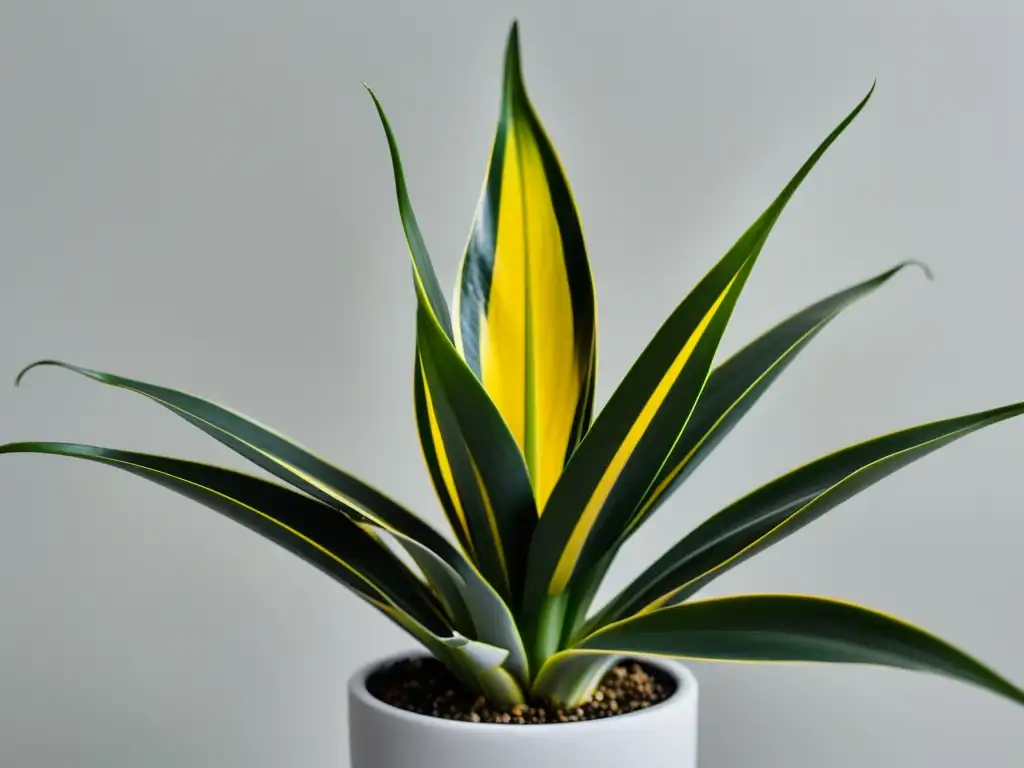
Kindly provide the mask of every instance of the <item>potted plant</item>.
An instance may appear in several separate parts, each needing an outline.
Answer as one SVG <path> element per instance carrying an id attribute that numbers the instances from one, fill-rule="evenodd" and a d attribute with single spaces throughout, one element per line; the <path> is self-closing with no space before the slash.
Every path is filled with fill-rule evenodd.
<path id="1" fill-rule="evenodd" d="M 186 460 L 81 444 L 25 442 L 0 445 L 0 453 L 51 453 L 106 464 L 153 481 L 218 511 L 291 551 L 346 586 L 410 635 L 425 650 L 374 662 L 353 676 L 348 689 L 353 768 L 553 766 L 578 763 L 601 768 L 629 763 L 654 768 L 696 765 L 697 683 L 679 660 L 826 662 L 885 665 L 949 676 L 1024 704 L 1024 691 L 961 651 L 908 623 L 856 605 L 818 597 L 766 593 L 700 600 L 698 592 L 719 575 L 803 527 L 892 472 L 974 431 L 1024 413 L 1024 402 L 908 428 L 843 449 L 791 471 L 737 500 L 689 533 L 607 603 L 594 606 L 595 596 L 616 553 L 733 428 L 796 356 L 844 309 L 883 286 L 909 261 L 801 309 L 714 367 L 719 340 L 772 227 L 806 175 L 869 101 L 870 92 L 811 155 L 780 194 L 669 316 L 595 417 L 597 351 L 595 296 L 582 233 L 567 179 L 523 87 L 516 25 L 507 43 L 500 114 L 490 161 L 450 312 L 413 213 L 395 138 L 379 102 L 373 95 L 390 149 L 400 214 L 409 247 L 416 300 L 416 353 L 412 372 L 415 414 L 425 462 L 454 535 L 454 543 L 394 500 L 282 435 L 236 411 L 175 389 L 48 359 L 32 364 L 57 366 L 154 400 L 288 485 Z"/>

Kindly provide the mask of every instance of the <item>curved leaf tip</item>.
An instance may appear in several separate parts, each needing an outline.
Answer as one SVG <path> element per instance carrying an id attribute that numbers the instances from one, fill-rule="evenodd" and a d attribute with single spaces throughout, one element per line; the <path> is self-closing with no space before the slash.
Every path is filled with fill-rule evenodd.
<path id="1" fill-rule="evenodd" d="M 918 267 L 929 281 L 934 281 L 934 272 L 928 264 L 922 261 L 915 259 L 909 259 L 898 264 L 896 268 L 898 270 L 902 270 L 909 267 Z"/>
<path id="2" fill-rule="evenodd" d="M 432 316 L 449 340 L 454 339 L 449 308 L 438 283 L 437 277 L 412 207 L 396 138 L 379 99 L 371 88 L 364 82 L 363 84 L 373 101 L 386 138 L 391 161 L 400 218 L 412 261 L 414 281 L 418 300 L 426 305 Z"/>
<path id="3" fill-rule="evenodd" d="M 20 386 L 22 380 L 27 373 L 37 367 L 50 366 L 59 366 L 63 363 L 54 359 L 43 359 L 31 363 L 26 366 L 16 375 L 14 383 L 15 387 Z"/>

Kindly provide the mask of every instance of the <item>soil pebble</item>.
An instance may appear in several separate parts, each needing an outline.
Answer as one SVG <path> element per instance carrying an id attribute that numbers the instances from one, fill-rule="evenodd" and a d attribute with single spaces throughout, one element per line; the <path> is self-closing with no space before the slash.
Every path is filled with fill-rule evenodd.
<path id="1" fill-rule="evenodd" d="M 443 664 L 432 658 L 414 658 L 398 662 L 375 673 L 366 683 L 370 693 L 387 704 L 418 714 L 466 722 L 522 725 L 563 723 L 593 720 L 630 713 L 647 708 L 667 699 L 676 690 L 674 681 L 643 662 L 632 660 L 623 661 L 609 670 L 589 700 L 574 708 L 554 708 L 542 701 L 535 701 L 505 709 L 493 706 L 483 697 L 468 690 Z"/>

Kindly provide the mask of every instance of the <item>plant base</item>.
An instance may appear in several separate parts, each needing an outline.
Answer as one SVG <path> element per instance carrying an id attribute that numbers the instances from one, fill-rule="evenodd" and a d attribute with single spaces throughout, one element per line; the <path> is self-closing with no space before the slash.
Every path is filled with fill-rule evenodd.
<path id="1" fill-rule="evenodd" d="M 563 768 L 567 765 L 585 765 L 589 768 L 622 768 L 623 764 L 656 768 L 696 768 L 697 723 L 697 684 L 691 673 L 681 665 L 665 662 L 628 663 L 605 677 L 605 689 L 579 712 L 550 712 L 544 708 L 543 721 L 538 708 L 522 707 L 517 711 L 494 711 L 463 689 L 441 664 L 416 654 L 405 654 L 370 665 L 355 674 L 348 685 L 351 768 L 478 768 L 483 762 L 490 768 Z M 632 710 L 626 713 L 616 712 L 624 706 Z"/>

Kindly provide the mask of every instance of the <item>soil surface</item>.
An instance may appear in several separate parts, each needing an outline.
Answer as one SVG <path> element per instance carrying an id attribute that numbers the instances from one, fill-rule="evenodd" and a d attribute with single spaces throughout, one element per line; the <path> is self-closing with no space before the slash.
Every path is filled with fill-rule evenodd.
<path id="1" fill-rule="evenodd" d="M 483 697 L 467 689 L 443 664 L 432 658 L 415 658 L 401 661 L 372 675 L 367 682 L 369 692 L 384 703 L 416 713 L 451 720 L 519 725 L 565 723 L 600 719 L 645 709 L 666 699 L 676 690 L 674 681 L 650 666 L 638 661 L 625 661 L 611 669 L 588 701 L 575 708 L 554 708 L 544 702 L 534 702 L 505 709 L 494 707 Z"/>

